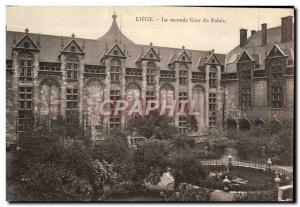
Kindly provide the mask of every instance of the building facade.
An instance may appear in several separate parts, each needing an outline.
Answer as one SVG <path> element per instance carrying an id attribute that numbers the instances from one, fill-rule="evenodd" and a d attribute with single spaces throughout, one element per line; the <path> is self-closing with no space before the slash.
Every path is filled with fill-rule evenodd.
<path id="1" fill-rule="evenodd" d="M 251 130 L 252 126 L 272 124 L 275 128 L 279 129 L 283 127 L 284 123 L 293 123 L 294 113 L 294 99 L 295 95 L 294 90 L 295 83 L 294 78 L 294 25 L 292 16 L 288 16 L 281 19 L 281 26 L 268 29 L 265 23 L 261 25 L 261 31 L 252 30 L 250 37 L 247 37 L 247 29 L 240 29 L 240 45 L 235 48 L 227 54 L 225 71 L 222 74 L 222 85 L 225 94 L 224 97 L 226 105 L 225 114 L 225 121 L 228 128 L 246 130 Z"/>
<path id="2" fill-rule="evenodd" d="M 125 130 L 130 117 L 123 112 L 116 115 L 101 115 L 99 111 L 101 101 L 122 99 L 129 100 L 195 100 L 197 110 L 201 114 L 195 117 L 197 124 L 196 128 L 190 129 L 188 115 L 174 115 L 173 120 L 182 133 L 188 133 L 192 136 L 199 138 L 207 134 L 209 128 L 215 126 L 240 127 L 244 124 L 251 126 L 255 121 L 268 122 L 272 120 L 282 121 L 289 116 L 293 117 L 294 76 L 293 55 L 293 28 L 292 17 L 282 18 L 283 26 L 267 30 L 266 24 L 262 31 L 258 31 L 247 38 L 247 30 L 241 30 L 241 45 L 233 50 L 228 54 L 217 54 L 213 51 L 190 50 L 183 48 L 170 48 L 155 46 L 151 43 L 147 45 L 138 45 L 126 37 L 120 30 L 116 22 L 117 15 L 113 14 L 112 19 L 112 25 L 106 34 L 96 40 L 77 38 L 73 35 L 69 37 L 62 37 L 29 33 L 27 28 L 24 33 L 19 32 L 7 31 L 6 54 L 6 90 L 7 142 L 15 143 L 21 133 L 32 126 L 32 122 L 38 117 L 53 119 L 61 115 L 70 123 L 81 124 L 86 132 L 90 133 L 93 140 L 103 139 L 111 130 Z M 269 33 L 276 39 L 278 31 L 283 36 L 280 42 L 276 43 L 272 38 L 261 40 L 265 45 L 255 45 L 260 37 L 267 38 Z"/>

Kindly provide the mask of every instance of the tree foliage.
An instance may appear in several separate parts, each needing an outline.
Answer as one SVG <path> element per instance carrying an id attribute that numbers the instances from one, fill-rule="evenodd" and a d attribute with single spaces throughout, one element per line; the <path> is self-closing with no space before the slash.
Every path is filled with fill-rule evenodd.
<path id="1" fill-rule="evenodd" d="M 281 130 L 275 132 L 272 130 L 274 126 L 258 126 L 254 127 L 251 131 L 240 132 L 239 137 L 237 140 L 236 147 L 239 153 L 240 158 L 245 159 L 251 159 L 257 161 L 261 161 L 265 162 L 268 157 L 270 157 L 274 163 L 280 164 L 287 165 L 292 163 L 293 153 L 293 132 L 292 125 L 287 123 Z"/>
<path id="2" fill-rule="evenodd" d="M 152 114 L 151 115 L 137 118 L 132 118 L 129 122 L 128 128 L 129 128 L 133 131 L 138 133 L 138 134 L 147 138 L 166 139 L 172 139 L 174 135 L 178 133 L 178 128 L 173 124 L 172 119 L 172 118 L 166 115 Z"/>
<path id="3" fill-rule="evenodd" d="M 151 140 L 146 141 L 143 145 L 134 151 L 133 160 L 134 166 L 136 173 L 136 179 L 143 179 L 147 176 L 149 175 L 149 171 L 152 169 L 157 169 L 160 173 L 161 174 L 166 171 L 167 167 L 167 157 L 170 151 L 170 147 L 167 141 L 165 141 L 154 139 L 155 140 L 149 139 Z"/>

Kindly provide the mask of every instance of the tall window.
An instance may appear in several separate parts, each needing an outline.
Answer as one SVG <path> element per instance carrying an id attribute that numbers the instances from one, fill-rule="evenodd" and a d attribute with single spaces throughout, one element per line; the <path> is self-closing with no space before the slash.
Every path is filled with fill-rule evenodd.
<path id="1" fill-rule="evenodd" d="M 188 77 L 188 68 L 186 64 L 181 64 L 179 70 L 179 84 L 182 85 L 187 85 Z"/>
<path id="2" fill-rule="evenodd" d="M 214 126 L 216 126 L 216 100 L 217 102 L 216 98 L 216 94 L 214 93 L 209 93 L 209 112 L 210 110 L 209 115 L 209 126 L 210 128 Z"/>
<path id="3" fill-rule="evenodd" d="M 242 81 L 246 82 L 251 81 L 251 67 L 248 65 L 246 65 L 242 67 L 241 76 Z"/>
<path id="4" fill-rule="evenodd" d="M 173 87 L 170 86 L 170 85 L 166 85 L 162 87 L 160 93 L 160 99 L 163 100 L 167 101 L 167 103 L 171 103 L 172 100 L 173 102 L 174 98 L 174 91 Z"/>
<path id="5" fill-rule="evenodd" d="M 111 63 L 111 81 L 114 82 L 120 82 L 120 78 L 121 66 L 121 62 L 118 60 L 113 60 Z"/>
<path id="6" fill-rule="evenodd" d="M 19 87 L 19 102 L 18 121 L 18 131 L 20 132 L 25 131 L 31 127 L 32 121 L 32 87 Z"/>
<path id="7" fill-rule="evenodd" d="M 154 63 L 153 62 L 149 62 L 147 65 L 147 69 L 146 80 L 147 84 L 151 84 L 155 83 L 155 73 L 156 67 Z"/>
<path id="8" fill-rule="evenodd" d="M 33 64 L 33 57 L 31 55 L 27 54 L 24 54 L 20 56 L 19 63 L 19 65 L 20 77 L 18 77 L 22 80 L 26 79 L 30 79 L 32 78 Z"/>
<path id="9" fill-rule="evenodd" d="M 180 116 L 179 119 L 179 129 L 180 133 L 187 133 L 188 131 L 187 116 Z"/>
<path id="10" fill-rule="evenodd" d="M 216 94 L 214 93 L 209 93 L 209 110 L 214 111 L 216 110 Z"/>
<path id="11" fill-rule="evenodd" d="M 25 110 L 23 109 L 31 110 L 32 108 L 32 87 L 20 87 L 19 90 L 19 109 Z"/>
<path id="12" fill-rule="evenodd" d="M 185 100 L 188 100 L 187 93 L 188 92 L 179 92 L 179 111 L 181 109 L 182 105 L 183 105 Z M 186 107 L 186 104 L 185 105 Z"/>
<path id="13" fill-rule="evenodd" d="M 210 128 L 214 126 L 216 126 L 217 123 L 216 118 L 217 120 L 216 113 L 217 112 L 213 111 L 211 113 L 210 111 L 209 122 L 209 126 Z"/>
<path id="14" fill-rule="evenodd" d="M 78 77 L 79 60 L 78 59 L 76 56 L 70 56 L 67 60 L 67 78 L 70 79 L 77 79 Z"/>
<path id="15" fill-rule="evenodd" d="M 121 117 L 119 116 L 111 116 L 110 119 L 110 129 L 114 129 L 114 130 L 122 128 L 121 127 Z"/>
<path id="16" fill-rule="evenodd" d="M 146 91 L 146 101 L 153 100 L 155 100 L 155 92 L 153 91 Z"/>
<path id="17" fill-rule="evenodd" d="M 283 105 L 282 100 L 283 95 L 282 88 L 280 87 L 272 87 L 272 107 L 275 108 L 282 108 Z"/>
<path id="18" fill-rule="evenodd" d="M 110 95 L 110 99 L 114 101 L 119 100 L 120 100 L 121 96 L 120 94 L 120 90 L 111 90 Z"/>
<path id="19" fill-rule="evenodd" d="M 76 110 L 78 106 L 78 89 L 74 88 L 67 88 L 67 109 L 70 110 Z"/>
<path id="20" fill-rule="evenodd" d="M 209 86 L 212 88 L 216 88 L 217 84 L 216 73 L 217 71 L 216 66 L 212 65 L 209 70 Z"/>
<path id="21" fill-rule="evenodd" d="M 6 60 L 6 69 L 12 69 L 13 67 L 13 61 L 11 60 Z"/>
<path id="22" fill-rule="evenodd" d="M 126 92 L 127 94 L 127 101 L 131 101 L 140 100 L 141 96 L 140 88 L 136 85 L 130 85 L 132 86 L 128 87 Z"/>
<path id="23" fill-rule="evenodd" d="M 277 60 L 275 63 L 275 61 L 271 63 L 271 65 L 272 71 L 271 71 L 273 78 L 278 79 L 276 78 L 281 78 L 283 73 L 283 65 L 281 60 Z"/>
<path id="24" fill-rule="evenodd" d="M 251 88 L 242 88 L 241 91 L 241 105 L 243 108 L 247 108 L 251 106 Z"/>

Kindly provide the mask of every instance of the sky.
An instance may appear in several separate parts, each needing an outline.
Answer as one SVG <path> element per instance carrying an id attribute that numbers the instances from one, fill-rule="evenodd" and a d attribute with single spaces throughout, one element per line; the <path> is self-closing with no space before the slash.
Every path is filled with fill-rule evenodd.
<path id="1" fill-rule="evenodd" d="M 239 30 L 242 28 L 248 29 L 248 36 L 250 36 L 250 30 L 261 30 L 261 23 L 267 23 L 268 28 L 280 26 L 282 17 L 294 14 L 292 9 L 286 8 L 231 8 L 187 7 L 86 7 L 65 7 L 61 6 L 57 7 L 51 6 L 44 7 L 32 6 L 8 6 L 6 9 L 6 22 L 7 30 L 14 31 L 23 31 L 29 27 L 29 32 L 62 36 L 71 36 L 72 32 L 77 37 L 92 39 L 96 39 L 102 36 L 109 28 L 112 22 L 112 15 L 115 10 L 117 16 L 117 22 L 123 33 L 125 35 L 135 43 L 148 45 L 151 41 L 155 45 L 160 46 L 180 48 L 184 45 L 186 49 L 205 50 L 209 50 L 213 49 L 218 53 L 226 53 L 239 44 Z M 152 17 L 153 21 L 136 21 L 142 17 Z M 180 20 L 186 19 L 188 22 L 171 22 L 171 19 Z M 161 18 L 168 19 L 168 22 L 163 22 Z M 215 20 L 221 20 L 221 22 L 212 21 L 212 17 Z M 200 22 L 193 22 L 196 18 Z"/>

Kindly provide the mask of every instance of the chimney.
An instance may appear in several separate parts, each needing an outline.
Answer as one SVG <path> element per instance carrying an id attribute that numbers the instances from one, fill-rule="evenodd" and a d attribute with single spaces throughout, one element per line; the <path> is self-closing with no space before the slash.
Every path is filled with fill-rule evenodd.
<path id="1" fill-rule="evenodd" d="M 267 25 L 268 24 L 264 23 L 260 26 L 262 26 L 261 35 L 262 35 L 261 38 L 261 42 L 262 46 L 266 45 L 267 43 Z"/>
<path id="2" fill-rule="evenodd" d="M 293 21 L 293 16 L 289 16 L 281 18 L 281 41 L 282 43 L 290 41 L 292 39 Z"/>
<path id="3" fill-rule="evenodd" d="M 256 32 L 256 30 L 251 30 L 251 36 L 253 36 Z"/>
<path id="4" fill-rule="evenodd" d="M 247 39 L 247 29 L 240 29 L 240 47 L 244 47 L 246 45 Z"/>

